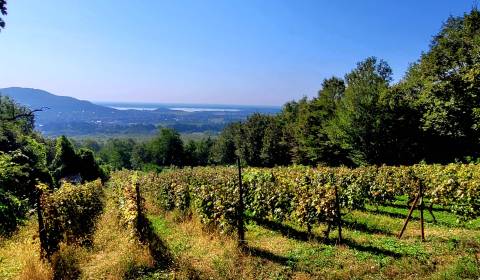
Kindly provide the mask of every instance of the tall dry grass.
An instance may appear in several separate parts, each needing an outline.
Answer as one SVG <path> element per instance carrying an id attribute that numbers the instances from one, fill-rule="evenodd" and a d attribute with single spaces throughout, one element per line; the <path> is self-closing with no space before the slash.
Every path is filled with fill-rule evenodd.
<path id="1" fill-rule="evenodd" d="M 0 241 L 0 279 L 23 279 L 44 280 L 51 279 L 53 275 L 49 264 L 40 260 L 40 246 L 37 233 L 38 231 L 38 225 L 35 219 L 32 219 L 19 229 L 12 237 Z"/>
<path id="2" fill-rule="evenodd" d="M 125 275 L 130 273 L 134 270 L 153 267 L 154 261 L 149 252 L 148 247 L 141 245 L 138 240 L 125 228 L 120 223 L 118 210 L 115 205 L 113 194 L 106 188 L 106 196 L 105 211 L 100 217 L 93 238 L 93 246 L 79 263 L 82 273 L 81 278 L 86 279 L 123 279 Z"/>

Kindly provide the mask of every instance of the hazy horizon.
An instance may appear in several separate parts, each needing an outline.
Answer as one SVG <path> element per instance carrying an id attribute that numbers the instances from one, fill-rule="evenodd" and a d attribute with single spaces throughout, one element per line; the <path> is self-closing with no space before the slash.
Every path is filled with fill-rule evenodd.
<path id="1" fill-rule="evenodd" d="M 8 2 L 7 28 L 1 32 L 0 58 L 5 67 L 0 68 L 0 87 L 20 86 L 42 89 L 57 95 L 69 96 L 94 102 L 130 102 L 208 104 L 235 104 L 259 106 L 280 106 L 288 101 L 316 95 L 323 79 L 335 75 L 341 77 L 367 56 L 376 56 L 386 60 L 394 69 L 394 78 L 397 82 L 411 63 L 415 62 L 423 51 L 427 50 L 432 36 L 440 30 L 442 24 L 450 15 L 459 16 L 471 9 L 474 1 L 404 1 L 400 2 L 372 1 L 250 1 L 147 1 L 139 3 L 103 1 L 88 5 L 80 2 L 52 0 L 48 1 L 35 1 L 20 0 Z"/>
<path id="2" fill-rule="evenodd" d="M 139 105 L 137 106 L 146 105 L 154 106 L 156 105 L 160 105 L 164 107 L 183 106 L 193 106 L 198 107 L 203 106 L 208 108 L 217 106 L 225 108 L 228 107 L 258 107 L 279 108 L 283 105 L 273 105 L 251 104 L 237 104 L 215 103 L 195 103 L 173 102 L 153 102 L 131 101 L 132 102 L 124 101 L 101 101 L 87 100 L 95 104 L 104 106 L 107 105 Z"/>

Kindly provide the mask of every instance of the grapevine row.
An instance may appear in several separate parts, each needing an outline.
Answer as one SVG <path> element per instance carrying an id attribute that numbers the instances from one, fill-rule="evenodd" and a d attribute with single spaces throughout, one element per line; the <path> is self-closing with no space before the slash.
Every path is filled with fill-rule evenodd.
<path id="1" fill-rule="evenodd" d="M 257 218 L 268 219 L 279 221 L 293 220 L 304 225 L 309 229 L 314 225 L 320 223 L 333 224 L 337 218 L 335 188 L 338 192 L 338 202 L 343 210 L 364 209 L 366 204 L 378 205 L 391 203 L 399 196 L 406 196 L 411 199 L 416 196 L 421 183 L 424 190 L 424 199 L 432 203 L 442 205 L 464 220 L 477 218 L 480 214 L 480 165 L 451 164 L 446 166 L 432 165 L 362 167 L 354 169 L 344 168 L 334 168 L 282 167 L 266 169 L 258 168 L 248 168 L 244 170 L 242 180 L 245 186 L 244 200 L 246 213 Z M 238 189 L 238 179 L 235 168 L 225 167 L 200 167 L 174 170 L 160 173 L 142 173 L 138 176 L 142 186 L 161 208 L 167 211 L 176 209 L 186 214 L 191 211 L 196 212 L 203 224 L 215 227 L 226 233 L 234 229 L 237 221 Z M 113 180 L 128 181 L 129 171 L 124 171 L 113 175 Z"/>
<path id="2" fill-rule="evenodd" d="M 53 191 L 49 190 L 47 186 L 42 184 L 37 187 L 40 192 L 39 199 L 39 205 L 37 210 L 39 215 L 39 232 L 41 244 L 42 254 L 48 258 L 58 251 L 61 242 L 72 243 L 87 243 L 91 241 L 92 234 L 95 228 L 95 223 L 97 218 L 101 213 L 103 209 L 103 187 L 101 181 L 97 180 L 92 182 L 81 185 L 74 185 L 69 183 L 65 183 L 57 190 Z"/>

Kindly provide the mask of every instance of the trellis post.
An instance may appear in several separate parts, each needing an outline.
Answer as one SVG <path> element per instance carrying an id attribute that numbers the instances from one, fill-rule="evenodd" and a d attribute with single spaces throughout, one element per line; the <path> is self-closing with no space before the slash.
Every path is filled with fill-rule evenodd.
<path id="1" fill-rule="evenodd" d="M 425 241 L 424 224 L 424 205 L 423 190 L 423 186 L 422 182 L 420 182 L 419 186 L 420 200 L 421 198 L 420 207 L 421 227 L 421 237 L 423 243 Z"/>
<path id="2" fill-rule="evenodd" d="M 424 217 L 423 213 L 424 207 L 423 190 L 423 186 L 422 182 L 419 181 L 419 190 L 409 211 L 407 218 L 406 218 L 403 226 L 401 231 L 398 236 L 399 240 L 401 238 L 408 224 L 408 223 L 412 216 L 414 210 L 420 199 L 420 206 L 419 204 L 420 209 L 420 213 L 421 231 L 421 238 L 423 243 L 425 241 L 424 226 Z"/>
<path id="3" fill-rule="evenodd" d="M 338 188 L 336 184 L 335 185 L 335 202 L 336 220 L 338 228 L 338 244 L 341 244 L 342 242 L 342 224 L 340 206 L 340 201 L 338 192 Z"/>
<path id="4" fill-rule="evenodd" d="M 241 168 L 240 157 L 237 157 L 238 175 L 238 184 L 239 192 L 237 214 L 237 225 L 238 241 L 238 245 L 242 247 L 245 243 L 245 239 L 244 218 L 244 208 L 243 195 L 242 174 Z"/>
<path id="5" fill-rule="evenodd" d="M 39 188 L 37 188 L 35 194 L 36 192 L 36 202 L 37 206 L 36 208 L 38 223 L 38 228 L 40 244 L 40 254 L 41 258 L 43 258 L 48 257 L 45 249 L 46 247 L 46 233 L 45 226 L 43 218 L 42 209 L 41 196 L 42 198 L 42 190 Z"/>

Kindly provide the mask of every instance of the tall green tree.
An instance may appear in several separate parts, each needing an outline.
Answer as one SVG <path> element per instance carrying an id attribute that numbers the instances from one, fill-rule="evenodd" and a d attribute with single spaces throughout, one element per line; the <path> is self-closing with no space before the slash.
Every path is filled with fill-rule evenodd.
<path id="1" fill-rule="evenodd" d="M 109 164 L 113 169 L 118 170 L 123 168 L 130 169 L 132 168 L 131 157 L 132 159 L 132 152 L 135 145 L 135 141 L 131 139 L 109 139 L 102 148 L 99 153 L 99 155 L 103 162 Z"/>
<path id="2" fill-rule="evenodd" d="M 204 166 L 208 165 L 211 161 L 211 157 L 213 144 L 212 138 L 208 137 L 206 139 L 202 139 L 196 142 L 196 148 L 195 153 L 196 161 L 197 165 Z"/>
<path id="3" fill-rule="evenodd" d="M 180 137 L 179 133 L 172 129 L 168 128 L 161 128 L 159 133 L 152 141 L 148 143 L 148 148 L 152 157 L 152 162 L 160 166 L 168 166 L 173 165 L 178 166 L 182 166 L 184 161 L 184 151 L 183 142 Z"/>
<path id="4" fill-rule="evenodd" d="M 350 159 L 356 164 L 369 164 L 382 162 L 382 152 L 385 135 L 382 134 L 382 125 L 383 109 L 380 105 L 380 98 L 389 88 L 389 84 L 391 80 L 392 71 L 387 63 L 374 57 L 371 57 L 359 63 L 356 68 L 346 75 L 345 80 L 347 85 L 344 96 L 339 103 L 334 117 L 331 121 L 327 130 L 329 138 L 343 149 L 347 151 Z"/>
<path id="5" fill-rule="evenodd" d="M 75 175 L 79 173 L 78 166 L 78 158 L 72 143 L 68 139 L 67 137 L 62 135 L 61 137 L 57 138 L 56 142 L 55 151 L 55 157 L 52 163 L 51 168 L 54 177 L 57 181 L 62 178 Z"/>
<path id="6" fill-rule="evenodd" d="M 144 169 L 145 165 L 151 163 L 152 159 L 152 157 L 146 143 L 137 143 L 133 148 L 131 156 L 131 164 L 133 169 L 141 170 Z"/>
<path id="7" fill-rule="evenodd" d="M 260 153 L 261 162 L 262 166 L 288 165 L 291 161 L 289 153 L 288 146 L 284 140 L 283 142 L 283 131 L 280 122 L 277 117 L 269 116 L 268 118 L 269 120 L 264 132 L 262 143 L 262 147 Z"/>
<path id="8" fill-rule="evenodd" d="M 474 8 L 471 12 L 461 17 L 450 17 L 444 24 L 440 32 L 433 38 L 429 51 L 422 54 L 421 59 L 410 68 L 401 84 L 405 91 L 416 96 L 415 105 L 421 114 L 421 128 L 425 134 L 425 158 L 434 161 L 448 161 L 468 155 L 479 155 L 480 123 L 480 12 Z"/>
<path id="9" fill-rule="evenodd" d="M 50 168 L 54 178 L 57 182 L 62 179 L 67 177 L 79 175 L 82 181 L 82 182 L 95 180 L 99 178 L 103 180 L 106 179 L 106 176 L 96 160 L 92 151 L 84 148 L 81 149 L 77 152 L 69 139 L 64 136 L 62 136 L 57 139 L 55 147 L 55 156 Z"/>
<path id="10" fill-rule="evenodd" d="M 39 181 L 50 185 L 54 184 L 52 178 L 47 168 L 47 150 L 43 140 L 38 134 L 34 132 L 34 117 L 33 112 L 24 106 L 18 104 L 11 99 L 0 95 L 0 234 L 8 234 L 18 226 L 25 218 L 26 211 L 33 206 L 35 202 L 36 186 Z"/>
<path id="11" fill-rule="evenodd" d="M 248 165 L 253 166 L 262 166 L 261 152 L 262 152 L 263 141 L 265 132 L 270 122 L 270 118 L 268 116 L 256 113 L 247 118 L 247 119 L 240 127 L 235 136 L 235 145 L 237 149 L 238 154 L 242 160 Z"/>
<path id="12" fill-rule="evenodd" d="M 336 77 L 332 77 L 323 81 L 321 90 L 319 92 L 317 97 L 310 101 L 303 102 L 298 115 L 297 122 L 297 142 L 299 145 L 299 149 L 304 157 L 303 163 L 308 164 L 323 164 L 338 165 L 346 162 L 345 155 L 340 147 L 332 142 L 329 138 L 327 132 L 327 127 L 329 122 L 334 116 L 339 100 L 343 97 L 345 89 L 345 85 L 343 80 Z"/>
<path id="13" fill-rule="evenodd" d="M 297 124 L 300 113 L 300 108 L 304 106 L 307 101 L 305 97 L 299 101 L 291 101 L 286 103 L 282 108 L 281 112 L 277 116 L 278 119 L 282 128 L 282 141 L 287 148 L 289 157 L 291 162 L 296 164 L 300 164 L 304 163 L 306 157 L 301 148 L 298 140 L 300 133 L 299 129 Z"/>
<path id="14" fill-rule="evenodd" d="M 240 129 L 241 123 L 231 123 L 224 128 L 213 144 L 211 153 L 212 161 L 217 164 L 234 164 L 237 158 L 236 151 L 235 138 Z"/>

